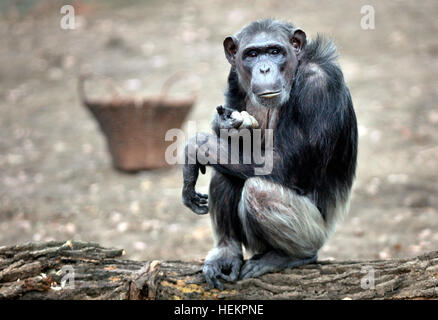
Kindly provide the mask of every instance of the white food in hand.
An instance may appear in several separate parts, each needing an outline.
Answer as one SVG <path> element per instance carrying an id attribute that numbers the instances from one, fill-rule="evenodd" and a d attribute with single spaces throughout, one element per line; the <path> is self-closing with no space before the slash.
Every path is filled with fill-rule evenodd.
<path id="1" fill-rule="evenodd" d="M 242 111 L 241 114 L 243 116 L 243 120 L 244 119 L 242 124 L 241 127 L 246 128 L 252 128 L 254 129 L 259 127 L 258 121 L 251 115 L 247 112 L 246 111 Z"/>
<path id="2" fill-rule="evenodd" d="M 254 129 L 259 127 L 258 121 L 246 111 L 239 112 L 237 111 L 233 111 L 231 114 L 231 118 L 236 119 L 234 120 L 242 121 L 242 123 L 239 128 L 239 129 L 246 128 L 252 128 Z"/>
<path id="3" fill-rule="evenodd" d="M 231 114 L 231 118 L 236 119 L 234 120 L 242 121 L 244 120 L 243 116 L 240 112 L 236 111 L 233 111 Z"/>

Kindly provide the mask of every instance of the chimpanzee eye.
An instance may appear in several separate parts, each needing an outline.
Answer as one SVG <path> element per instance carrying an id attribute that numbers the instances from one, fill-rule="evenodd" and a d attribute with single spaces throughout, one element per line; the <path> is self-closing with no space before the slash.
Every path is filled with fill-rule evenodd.
<path id="1" fill-rule="evenodd" d="M 252 50 L 248 52 L 247 55 L 249 57 L 257 57 L 258 54 L 256 50 Z"/>
<path id="2" fill-rule="evenodd" d="M 278 55 L 280 52 L 280 50 L 276 48 L 272 48 L 270 51 L 270 54 L 274 55 Z"/>

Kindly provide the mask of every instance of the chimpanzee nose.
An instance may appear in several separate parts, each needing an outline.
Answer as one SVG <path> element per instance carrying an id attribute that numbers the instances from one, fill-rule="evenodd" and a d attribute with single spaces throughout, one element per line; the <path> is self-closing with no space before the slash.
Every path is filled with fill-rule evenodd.
<path id="1" fill-rule="evenodd" d="M 261 67 L 260 68 L 260 72 L 263 74 L 265 74 L 269 72 L 270 70 L 269 66 L 265 65 Z"/>

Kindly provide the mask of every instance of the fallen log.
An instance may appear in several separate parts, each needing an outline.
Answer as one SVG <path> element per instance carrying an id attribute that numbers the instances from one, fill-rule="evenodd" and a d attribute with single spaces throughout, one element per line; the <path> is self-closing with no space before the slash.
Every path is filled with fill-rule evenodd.
<path id="1" fill-rule="evenodd" d="M 0 247 L 0 299 L 438 299 L 438 250 L 414 258 L 387 260 L 359 261 L 318 261 L 317 263 L 276 273 L 267 274 L 259 278 L 242 280 L 235 283 L 226 283 L 223 291 L 208 288 L 202 277 L 202 261 L 191 262 L 173 261 L 134 261 L 123 259 L 124 250 L 105 248 L 95 243 L 75 241 L 60 242 L 55 241 L 42 243 L 28 243 L 21 245 Z"/>

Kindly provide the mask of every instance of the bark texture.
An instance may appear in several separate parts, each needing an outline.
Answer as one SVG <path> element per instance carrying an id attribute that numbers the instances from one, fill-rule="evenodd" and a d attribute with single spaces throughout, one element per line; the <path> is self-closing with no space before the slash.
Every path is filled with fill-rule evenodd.
<path id="1" fill-rule="evenodd" d="M 31 243 L 0 248 L 0 299 L 438 299 L 438 250 L 411 259 L 337 262 L 319 261 L 315 264 L 264 275 L 260 278 L 243 280 L 236 283 L 226 283 L 223 291 L 208 288 L 201 274 L 202 261 L 191 262 L 171 261 L 131 261 L 120 258 L 124 255 L 124 250 L 104 248 L 95 243 L 73 241 L 61 242 Z M 373 283 L 369 281 L 374 274 L 374 288 L 370 288 Z"/>

